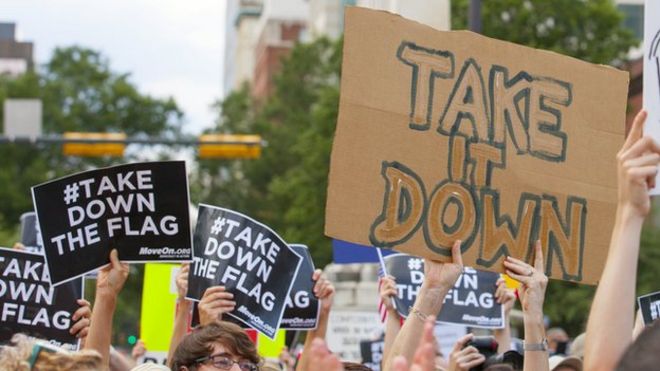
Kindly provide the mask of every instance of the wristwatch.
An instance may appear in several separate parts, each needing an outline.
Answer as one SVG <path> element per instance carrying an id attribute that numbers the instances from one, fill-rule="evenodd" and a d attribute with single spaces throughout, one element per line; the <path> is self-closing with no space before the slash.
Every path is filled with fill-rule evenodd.
<path id="1" fill-rule="evenodd" d="M 547 351 L 548 349 L 548 343 L 547 339 L 544 338 L 541 343 L 529 343 L 523 342 L 523 347 L 524 351 Z"/>

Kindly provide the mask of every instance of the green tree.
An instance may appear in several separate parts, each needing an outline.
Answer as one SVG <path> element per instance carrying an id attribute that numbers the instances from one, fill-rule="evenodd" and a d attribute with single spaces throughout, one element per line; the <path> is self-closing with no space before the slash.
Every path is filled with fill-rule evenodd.
<path id="1" fill-rule="evenodd" d="M 590 0 L 586 1 L 564 0 L 500 0 L 496 1 L 482 1 L 482 35 L 536 48 L 550 50 L 594 63 L 608 64 L 626 59 L 626 55 L 630 48 L 638 43 L 631 31 L 622 26 L 623 16 L 611 0 Z M 468 0 L 451 0 L 452 29 L 467 29 Z"/>
<path id="2" fill-rule="evenodd" d="M 482 1 L 482 25 L 483 35 L 536 48 L 550 50 L 594 63 L 617 64 L 624 60 L 628 51 L 638 43 L 631 32 L 622 26 L 623 17 L 611 0 L 592 0 L 586 1 L 564 0 L 502 0 L 502 1 Z M 588 286 L 552 280 L 549 285 L 546 293 L 545 312 L 549 317 L 553 326 L 563 326 L 572 336 L 584 331 L 595 288 Z M 452 28 L 462 29 L 467 27 L 468 0 L 451 0 Z M 652 235 L 646 234 L 642 244 L 642 257 L 649 253 L 648 245 L 653 239 Z M 640 286 L 648 286 L 645 276 L 643 273 L 640 277 Z"/>
<path id="3" fill-rule="evenodd" d="M 97 132 L 124 132 L 130 135 L 159 136 L 175 137 L 180 134 L 182 113 L 173 99 L 159 99 L 140 93 L 131 81 L 129 75 L 113 71 L 107 58 L 97 51 L 75 46 L 55 50 L 49 62 L 37 70 L 15 77 L 0 74 L 0 117 L 2 117 L 2 102 L 7 98 L 40 98 L 43 105 L 43 130 L 45 134 L 60 134 L 66 131 Z M 92 167 L 105 166 L 137 159 L 140 152 L 123 159 L 107 158 L 79 158 L 62 156 L 60 146 L 42 145 L 36 146 L 23 144 L 0 144 L 0 220 L 0 245 L 11 246 L 19 236 L 18 231 L 19 215 L 33 209 L 29 187 L 51 179 Z M 131 276 L 120 296 L 114 323 L 114 344 L 125 345 L 126 339 L 122 334 L 138 334 L 143 265 L 131 266 Z M 87 298 L 93 298 L 93 280 L 88 283 Z"/>
<path id="4" fill-rule="evenodd" d="M 198 178 L 206 178 L 205 184 L 213 187 L 197 190 L 203 201 L 236 208 L 273 226 L 287 241 L 308 243 L 317 265 L 322 266 L 330 261 L 330 244 L 323 232 L 329 154 L 337 115 L 341 44 L 322 39 L 309 44 L 298 44 L 284 63 L 272 95 L 265 102 L 254 102 L 247 86 L 233 93 L 217 105 L 219 118 L 216 130 L 259 133 L 269 142 L 261 159 L 254 161 L 207 161 L 200 165 Z M 631 33 L 622 27 L 622 16 L 610 0 L 577 1 L 573 0 L 504 0 L 500 1 L 482 1 L 484 35 L 537 48 L 550 50 L 596 63 L 617 63 L 624 59 L 627 52 L 636 43 Z M 548 289 L 547 312 L 553 323 L 565 326 L 572 334 L 581 331 L 589 309 L 594 288 L 554 281 Z M 468 0 L 452 0 L 452 28 L 457 29 L 466 28 Z"/>
<path id="5" fill-rule="evenodd" d="M 219 110 L 219 118 L 214 132 L 259 133 L 268 144 L 259 160 L 202 161 L 195 175 L 195 183 L 199 182 L 199 188 L 195 187 L 194 193 L 201 201 L 237 209 L 270 225 L 288 242 L 308 244 L 317 265 L 324 265 L 330 262 L 330 242 L 323 234 L 325 199 L 330 148 L 338 106 L 338 89 L 341 54 L 341 42 L 334 42 L 323 38 L 308 44 L 298 44 L 283 62 L 281 73 L 276 76 L 272 95 L 263 102 L 255 101 L 250 95 L 250 88 L 246 85 L 231 94 L 216 106 Z"/>

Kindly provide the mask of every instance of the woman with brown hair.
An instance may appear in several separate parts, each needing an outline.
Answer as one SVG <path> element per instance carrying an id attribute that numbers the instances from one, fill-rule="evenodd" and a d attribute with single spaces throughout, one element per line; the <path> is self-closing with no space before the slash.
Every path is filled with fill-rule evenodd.
<path id="1" fill-rule="evenodd" d="M 175 351 L 170 364 L 173 371 L 193 371 L 220 370 L 243 371 L 257 371 L 261 360 L 253 343 L 243 329 L 233 323 L 218 321 L 200 327 L 184 338 L 178 346 Z"/>

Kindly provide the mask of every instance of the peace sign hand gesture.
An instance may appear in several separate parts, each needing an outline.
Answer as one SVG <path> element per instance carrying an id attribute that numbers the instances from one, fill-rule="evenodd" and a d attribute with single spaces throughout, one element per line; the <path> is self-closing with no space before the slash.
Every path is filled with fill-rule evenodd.
<path id="1" fill-rule="evenodd" d="M 542 250 L 540 240 L 537 240 L 535 244 L 535 252 L 534 267 L 518 259 L 508 256 L 504 262 L 507 274 L 522 284 L 519 293 L 522 307 L 525 315 L 532 315 L 536 318 L 543 318 L 543 307 L 545 291 L 548 283 L 548 278 L 544 272 L 544 263 Z"/>

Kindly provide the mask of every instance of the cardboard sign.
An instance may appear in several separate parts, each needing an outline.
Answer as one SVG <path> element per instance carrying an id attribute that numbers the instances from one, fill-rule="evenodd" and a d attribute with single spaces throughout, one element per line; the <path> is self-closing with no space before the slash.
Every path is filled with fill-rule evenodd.
<path id="1" fill-rule="evenodd" d="M 463 272 L 445 298 L 442 309 L 437 317 L 437 322 L 467 325 L 471 327 L 492 328 L 502 328 L 504 324 L 504 314 L 502 305 L 496 302 L 494 295 L 499 274 L 491 272 L 479 271 L 466 267 Z M 409 309 L 413 306 L 424 279 L 424 260 L 405 254 L 394 254 L 384 258 L 386 274 L 394 276 L 398 293 L 394 300 L 397 311 L 403 318 L 409 317 Z"/>
<path id="2" fill-rule="evenodd" d="M 343 361 L 361 362 L 360 342 L 364 340 L 372 340 L 377 338 L 381 335 L 384 328 L 381 322 L 379 314 L 375 311 L 332 310 L 329 317 L 326 338 L 329 349 L 334 353 Z"/>
<path id="3" fill-rule="evenodd" d="M 643 68 L 643 104 L 644 108 L 648 113 L 646 124 L 644 130 L 645 135 L 649 135 L 660 143 L 660 15 L 660 2 L 656 0 L 646 0 L 644 7 L 644 39 L 643 43 L 644 47 Z M 651 190 L 651 194 L 656 195 L 660 194 L 660 187 L 657 186 Z M 656 177 L 656 185 L 660 179 L 660 175 Z"/>
<path id="4" fill-rule="evenodd" d="M 231 210 L 200 204 L 198 217 L 194 237 L 194 257 L 189 276 L 188 298 L 197 301 L 201 299 L 206 289 L 212 286 L 221 285 L 234 294 L 236 308 L 228 314 L 273 339 L 280 325 L 286 302 L 303 259 L 281 239 L 276 233 L 266 226 L 242 214 Z"/>
<path id="5" fill-rule="evenodd" d="M 384 338 L 376 340 L 364 340 L 360 342 L 360 351 L 362 358 L 362 364 L 368 367 L 374 371 L 381 371 L 381 363 L 383 359 L 384 343 Z"/>
<path id="6" fill-rule="evenodd" d="M 297 254 L 301 256 L 303 260 L 286 303 L 284 314 L 281 323 L 280 328 L 290 330 L 310 330 L 316 328 L 320 310 L 320 303 L 313 293 L 314 282 L 312 278 L 314 267 L 312 258 L 308 250 L 307 246 L 299 244 L 290 244 L 289 246 L 296 251 Z"/>
<path id="7" fill-rule="evenodd" d="M 74 323 L 71 317 L 79 307 L 76 300 L 83 298 L 83 279 L 77 279 L 56 287 L 50 286 L 48 272 L 42 255 L 34 253 L 4 248 L 0 248 L 0 344 L 5 344 L 9 342 L 14 334 L 21 333 L 33 337 L 46 340 L 56 346 L 71 350 L 77 350 L 79 346 L 79 340 L 68 332 Z"/>
<path id="8" fill-rule="evenodd" d="M 188 184 L 184 161 L 167 161 L 123 165 L 79 173 L 33 187 L 32 192 L 34 204 L 43 238 L 46 259 L 54 286 L 72 279 L 109 263 L 109 254 L 112 248 L 118 249 L 120 260 L 127 262 L 164 261 L 169 262 L 188 261 L 192 259 L 192 243 L 190 229 Z"/>
<path id="9" fill-rule="evenodd" d="M 332 152 L 327 201 L 325 233 L 330 237 L 364 245 L 384 247 L 440 261 L 449 261 L 454 241 L 462 239 L 463 261 L 474 268 L 503 272 L 503 257 L 510 255 L 530 262 L 534 240 L 541 239 L 548 264 L 547 274 L 554 278 L 594 284 L 599 277 L 607 254 L 609 235 L 601 231 L 613 229 L 617 196 L 617 178 L 615 156 L 623 141 L 629 74 L 604 66 L 594 65 L 546 51 L 537 50 L 463 31 L 445 33 L 386 12 L 348 7 L 346 16 L 339 115 Z"/>
<path id="10" fill-rule="evenodd" d="M 638 298 L 638 304 L 640 309 L 641 309 L 643 321 L 645 325 L 650 325 L 654 321 L 660 317 L 660 291 L 645 295 Z"/>

